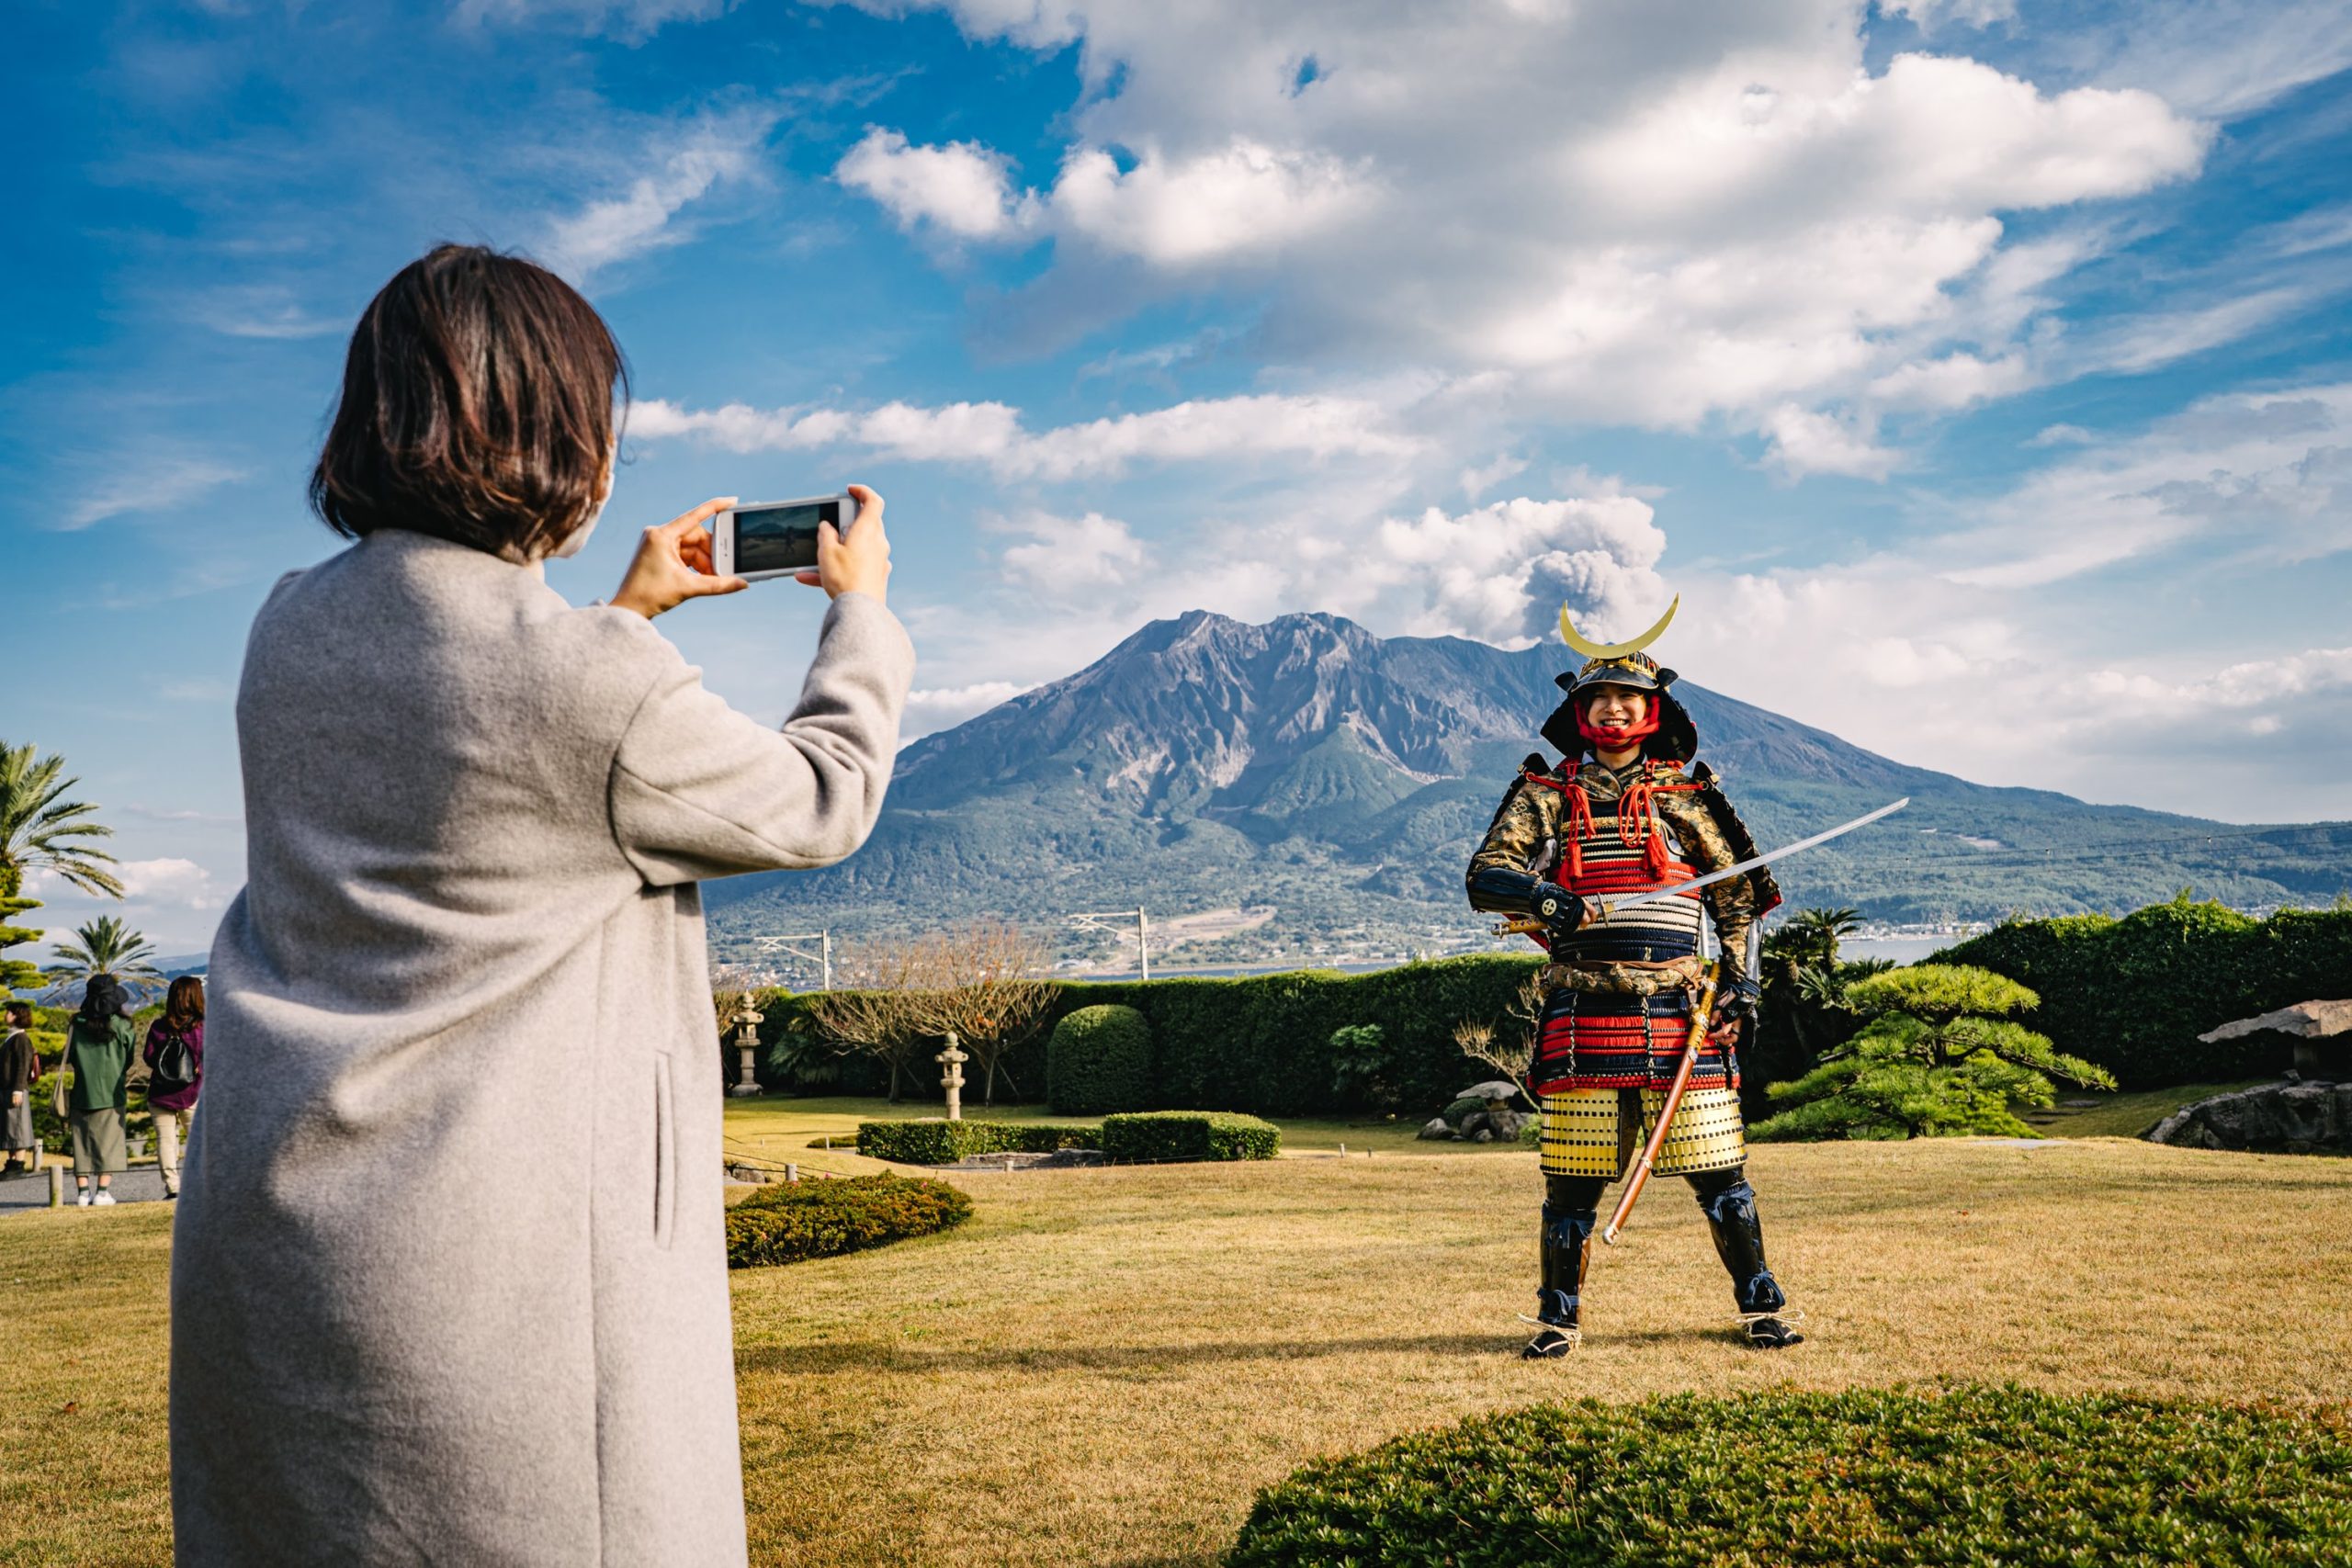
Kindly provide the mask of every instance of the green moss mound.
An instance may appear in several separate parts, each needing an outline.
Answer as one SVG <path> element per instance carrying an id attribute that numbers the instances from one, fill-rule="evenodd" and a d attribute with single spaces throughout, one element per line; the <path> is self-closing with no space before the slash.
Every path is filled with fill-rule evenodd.
<path id="1" fill-rule="evenodd" d="M 951 1164 L 972 1156 L 1003 1153 L 1049 1153 L 1067 1148 L 1099 1148 L 1100 1128 L 935 1118 L 860 1122 L 857 1134 L 858 1153 L 872 1157 L 903 1163 L 934 1165 Z"/>
<path id="2" fill-rule="evenodd" d="M 1258 1117 L 1230 1112 L 1160 1111 L 1108 1116 L 1103 1121 L 1101 1146 L 1106 1158 L 1114 1162 L 1220 1161 L 1274 1158 L 1279 1150 L 1280 1129 Z"/>
<path id="3" fill-rule="evenodd" d="M 973 1213 L 969 1197 L 947 1183 L 886 1173 L 873 1176 L 785 1183 L 765 1187 L 728 1210 L 726 1224 L 729 1268 L 784 1264 L 854 1252 L 947 1229 L 966 1222 Z"/>
<path id="4" fill-rule="evenodd" d="M 1052 1032 L 1047 1046 L 1047 1100 L 1059 1115 L 1086 1115 L 1136 1111 L 1151 1103 L 1150 1031 L 1143 1013 L 1132 1006 L 1106 1004 L 1078 1008 L 1062 1018 Z"/>
<path id="5" fill-rule="evenodd" d="M 1886 1389 L 1715 1399 L 1686 1394 L 1621 1406 L 1592 1401 L 1531 1407 L 1396 1439 L 1356 1456 L 1314 1463 L 1261 1494 L 1227 1562 L 1233 1568 L 1306 1562 L 1464 1568 L 1761 1568 L 1804 1564 L 2067 1568 L 2198 1564 L 2273 1568 L 2352 1562 L 2352 1416 L 2104 1396 L 2056 1396 L 2009 1386 L 1925 1395 Z"/>

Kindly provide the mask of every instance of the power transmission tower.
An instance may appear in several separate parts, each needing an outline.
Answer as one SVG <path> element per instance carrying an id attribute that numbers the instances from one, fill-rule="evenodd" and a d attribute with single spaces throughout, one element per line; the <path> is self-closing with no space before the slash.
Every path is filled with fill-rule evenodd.
<path id="1" fill-rule="evenodd" d="M 821 990 L 830 991 L 831 987 L 831 944 L 830 929 L 819 932 L 762 937 L 756 939 L 759 949 L 765 953 L 785 955 L 820 964 Z M 812 952 L 801 944 L 817 942 L 817 951 Z"/>
<path id="2" fill-rule="evenodd" d="M 1068 917 L 1069 921 L 1080 929 L 1103 931 L 1124 939 L 1125 930 L 1114 928 L 1109 922 L 1134 920 L 1141 981 L 1149 981 L 1148 912 L 1141 908 L 1136 910 L 1074 914 Z"/>

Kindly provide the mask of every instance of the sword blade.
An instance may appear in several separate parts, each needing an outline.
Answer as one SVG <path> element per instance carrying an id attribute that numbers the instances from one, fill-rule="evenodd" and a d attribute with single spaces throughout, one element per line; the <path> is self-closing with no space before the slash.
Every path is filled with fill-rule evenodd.
<path id="1" fill-rule="evenodd" d="M 1904 797 L 1844 824 L 1736 863 L 1694 878 L 1627 897 L 1597 901 L 1602 915 L 1676 896 L 1722 881 L 1829 840 L 1886 817 L 1908 806 L 1910 797 Z"/>

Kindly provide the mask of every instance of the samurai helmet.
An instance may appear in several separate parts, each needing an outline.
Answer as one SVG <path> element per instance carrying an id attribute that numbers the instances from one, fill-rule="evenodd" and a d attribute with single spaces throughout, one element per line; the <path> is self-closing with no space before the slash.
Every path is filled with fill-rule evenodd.
<path id="1" fill-rule="evenodd" d="M 1577 633 L 1566 604 L 1560 611 L 1561 636 L 1569 648 L 1587 656 L 1582 667 L 1555 678 L 1567 697 L 1542 728 L 1544 738 L 1573 761 L 1589 744 L 1580 723 L 1580 707 L 1593 688 L 1611 684 L 1643 692 L 1649 697 L 1657 720 L 1655 731 L 1642 741 L 1644 755 L 1679 764 L 1690 761 L 1698 750 L 1695 727 L 1682 705 L 1669 693 L 1678 672 L 1661 666 L 1644 650 L 1665 632 L 1679 608 L 1679 594 L 1657 622 L 1634 639 L 1618 644 L 1599 644 Z"/>

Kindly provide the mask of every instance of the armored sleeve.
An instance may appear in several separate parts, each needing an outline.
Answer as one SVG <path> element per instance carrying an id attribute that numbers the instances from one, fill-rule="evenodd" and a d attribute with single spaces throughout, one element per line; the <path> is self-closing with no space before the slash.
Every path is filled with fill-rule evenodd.
<path id="1" fill-rule="evenodd" d="M 1557 795 L 1552 791 L 1532 788 L 1522 779 L 1514 781 L 1465 871 L 1465 883 L 1482 870 L 1498 868 L 1541 874 L 1550 869 L 1546 863 L 1555 852 L 1557 831 Z"/>

